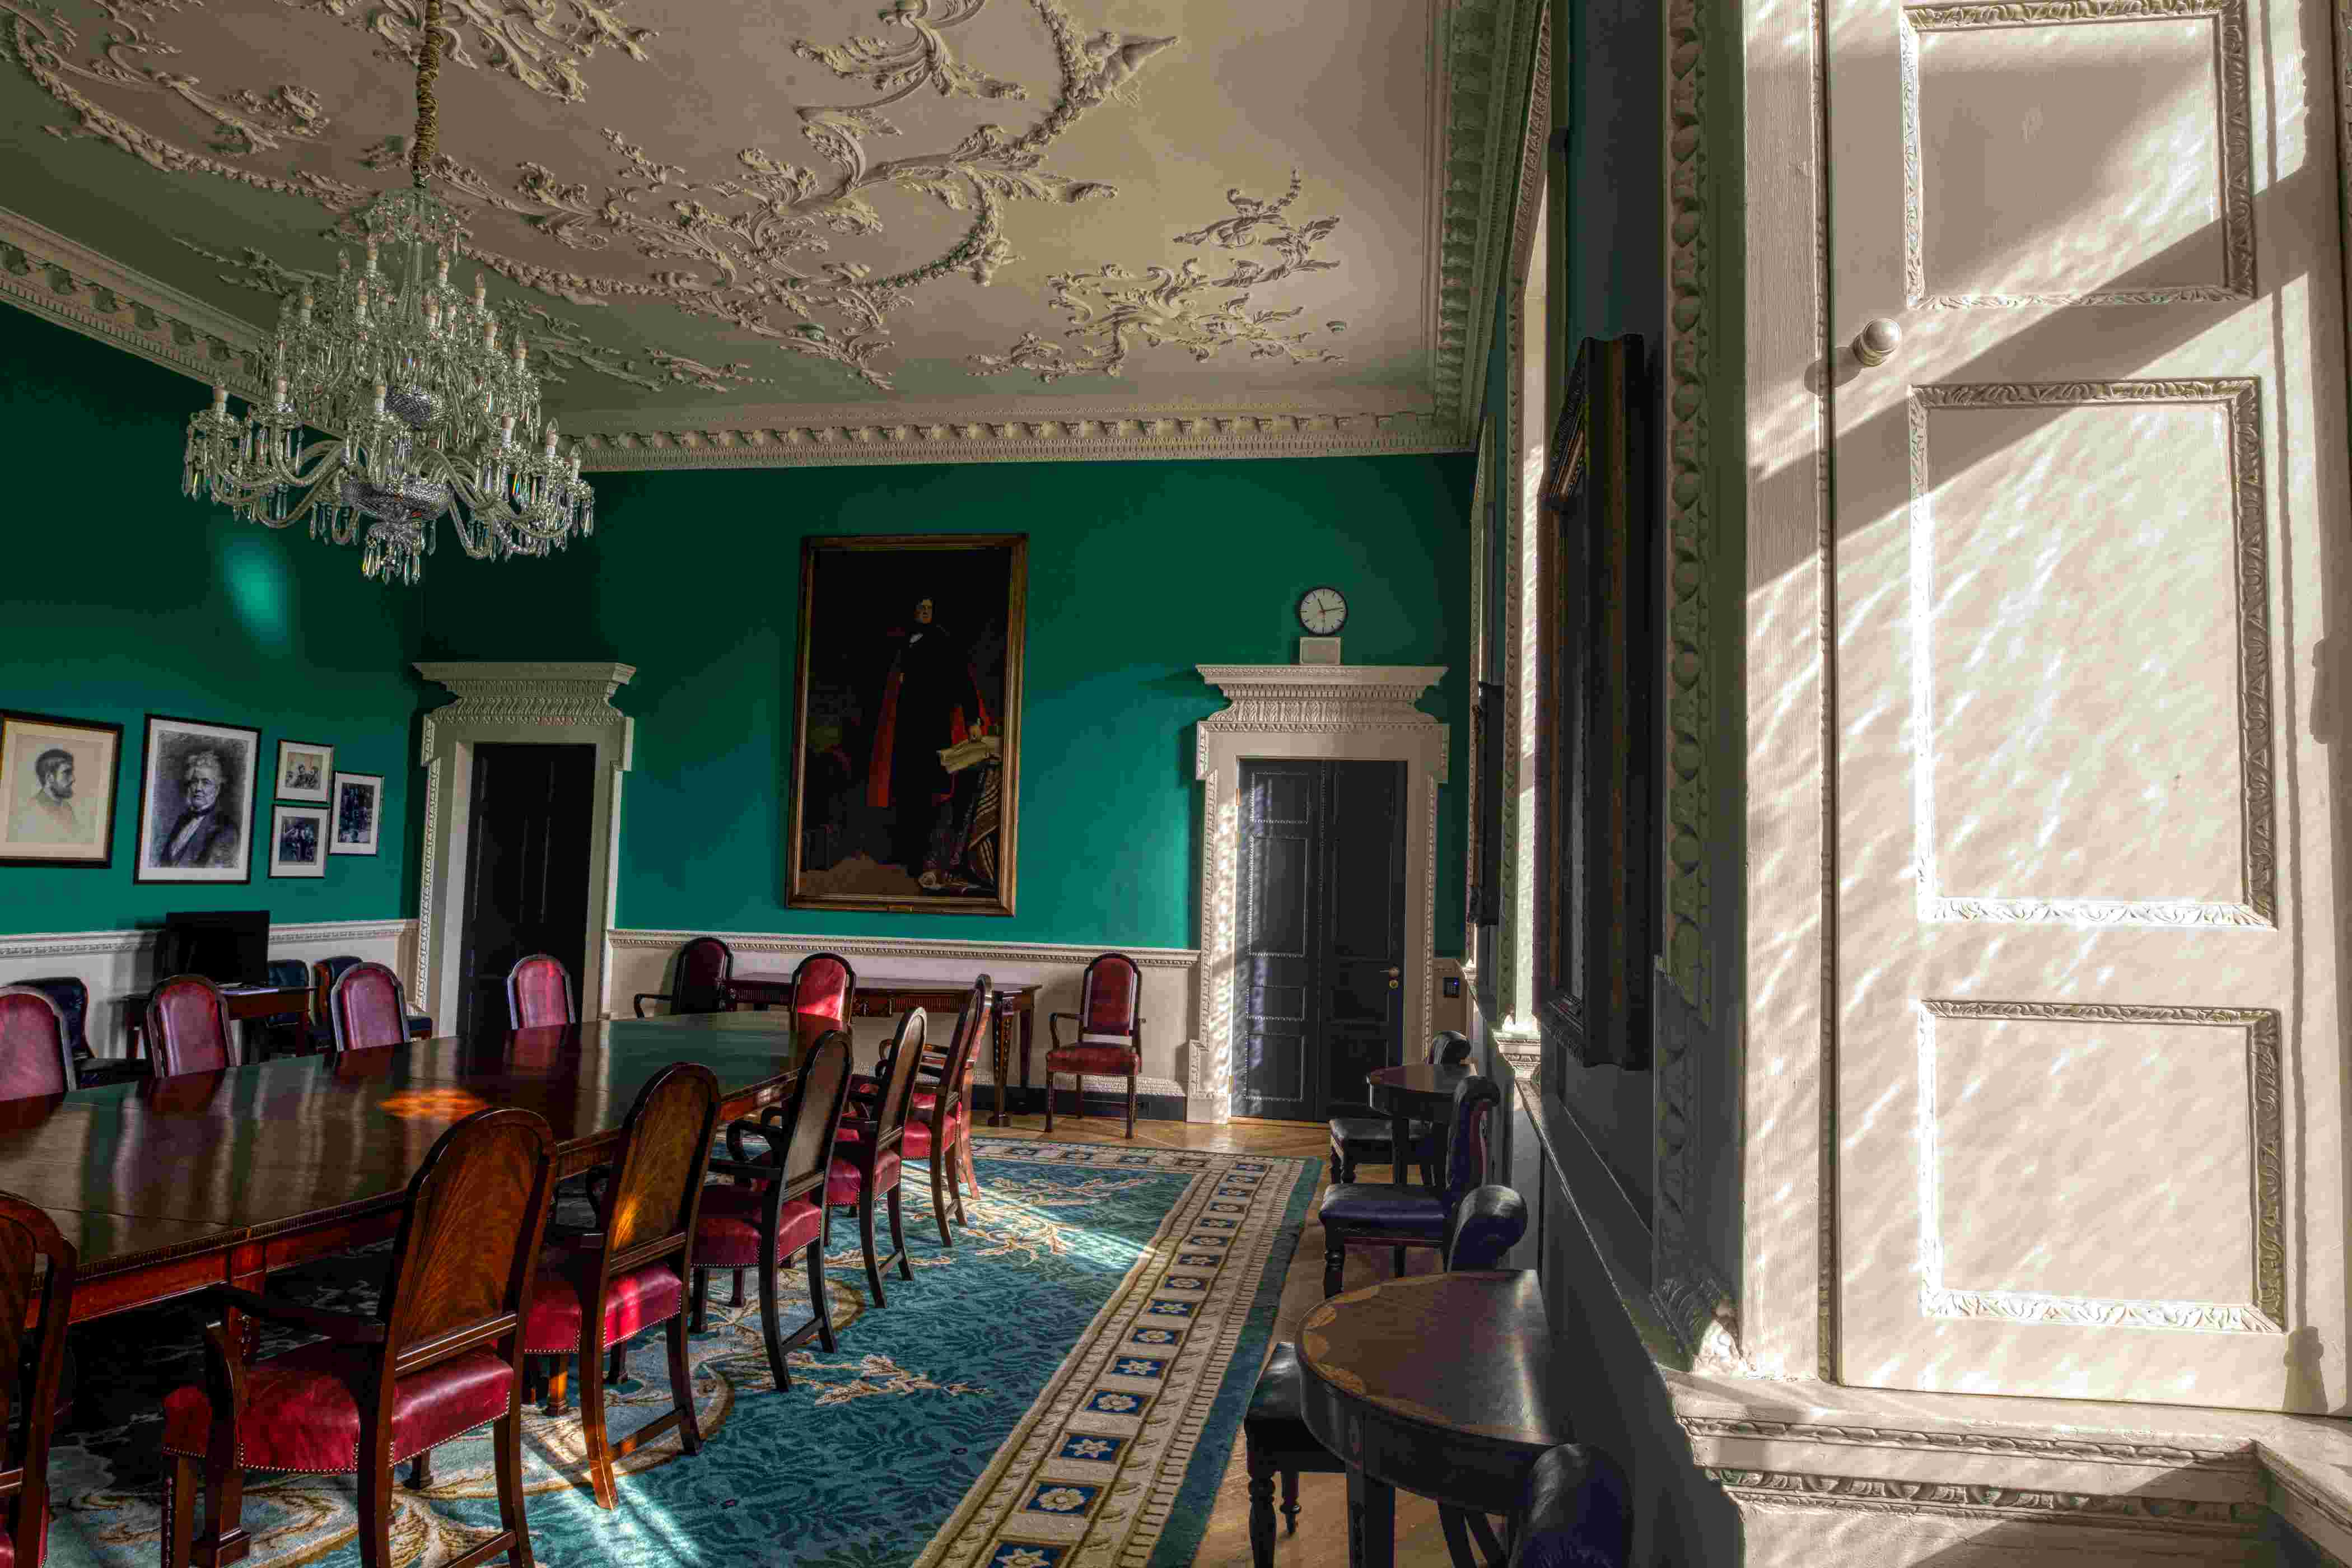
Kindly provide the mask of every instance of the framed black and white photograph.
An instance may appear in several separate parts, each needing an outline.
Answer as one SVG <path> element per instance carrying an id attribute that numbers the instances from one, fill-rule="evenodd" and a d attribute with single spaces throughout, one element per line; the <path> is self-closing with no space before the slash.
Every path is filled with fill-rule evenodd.
<path id="1" fill-rule="evenodd" d="M 0 865 L 102 868 L 111 865 L 113 816 L 121 731 L 120 724 L 0 710 Z"/>
<path id="2" fill-rule="evenodd" d="M 378 852 L 383 781 L 382 775 L 340 773 L 333 775 L 332 833 L 331 854 L 373 855 Z"/>
<path id="3" fill-rule="evenodd" d="M 272 878 L 315 878 L 324 876 L 328 845 L 330 810 L 324 806 L 276 805 L 272 812 L 268 876 Z"/>
<path id="4" fill-rule="evenodd" d="M 332 776 L 333 747 L 315 743 L 281 739 L 278 748 L 278 769 L 274 794 L 277 799 L 324 805 L 331 804 L 330 782 Z"/>
<path id="5" fill-rule="evenodd" d="M 151 714 L 146 719 L 135 882 L 242 883 L 251 880 L 252 845 L 249 835 L 257 795 L 258 730 Z"/>

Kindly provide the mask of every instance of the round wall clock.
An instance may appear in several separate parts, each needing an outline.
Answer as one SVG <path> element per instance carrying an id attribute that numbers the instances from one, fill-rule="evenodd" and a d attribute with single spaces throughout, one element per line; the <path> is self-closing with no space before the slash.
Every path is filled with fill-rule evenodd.
<path id="1" fill-rule="evenodd" d="M 1334 587 L 1319 586 L 1308 590 L 1297 603 L 1297 615 L 1301 625 L 1310 636 L 1326 637 L 1338 634 L 1345 624 L 1348 613 L 1347 604 L 1342 595 Z"/>

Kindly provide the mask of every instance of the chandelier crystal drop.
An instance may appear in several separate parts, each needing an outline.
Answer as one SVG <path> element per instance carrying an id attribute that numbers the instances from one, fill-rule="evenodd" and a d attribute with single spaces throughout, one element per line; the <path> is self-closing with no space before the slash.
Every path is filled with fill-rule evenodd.
<path id="1" fill-rule="evenodd" d="M 520 333 L 504 334 L 479 273 L 469 296 L 450 283 L 450 263 L 465 235 L 457 213 L 425 189 L 437 136 L 433 89 L 441 50 L 441 0 L 426 0 L 420 37 L 412 187 L 383 193 L 353 215 L 364 238 L 364 264 L 354 271 L 347 251 L 324 298 L 310 287 L 281 300 L 273 351 L 271 400 L 235 414 L 224 385 L 190 421 L 183 482 L 187 496 L 207 495 L 248 521 L 280 529 L 307 520 L 311 536 L 362 545 L 366 576 L 415 584 L 445 514 L 467 554 L 478 560 L 542 554 L 593 530 L 593 490 L 581 479 L 578 446 L 562 454 L 555 422 L 541 420 L 540 388 Z"/>

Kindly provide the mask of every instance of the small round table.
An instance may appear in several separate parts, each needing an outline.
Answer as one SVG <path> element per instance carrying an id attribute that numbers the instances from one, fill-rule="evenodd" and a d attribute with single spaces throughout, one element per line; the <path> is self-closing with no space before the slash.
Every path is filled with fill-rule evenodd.
<path id="1" fill-rule="evenodd" d="M 1394 1552 L 1394 1490 L 1399 1487 L 1453 1509 L 1516 1518 L 1527 1473 L 1538 1455 L 1571 1437 L 1571 1424 L 1554 1389 L 1546 1309 L 1534 1272 L 1494 1270 L 1402 1277 L 1334 1298 L 1313 1309 L 1303 1323 L 1298 1343 L 1305 1422 L 1317 1439 L 1348 1465 L 1349 1559 L 1352 1568 L 1391 1568 Z M 1445 1521 L 1449 1543 L 1459 1558 L 1466 1552 L 1458 1519 Z"/>
<path id="2" fill-rule="evenodd" d="M 1443 1125 L 1451 1111 L 1455 1089 L 1464 1079 L 1475 1074 L 1475 1068 L 1417 1063 L 1375 1069 L 1365 1075 L 1373 1105 L 1388 1111 L 1391 1121 L 1392 1180 L 1396 1184 L 1406 1184 L 1411 1163 L 1410 1121 L 1416 1117 Z M 1443 1186 L 1442 1173 L 1430 1172 L 1432 1185 Z"/>

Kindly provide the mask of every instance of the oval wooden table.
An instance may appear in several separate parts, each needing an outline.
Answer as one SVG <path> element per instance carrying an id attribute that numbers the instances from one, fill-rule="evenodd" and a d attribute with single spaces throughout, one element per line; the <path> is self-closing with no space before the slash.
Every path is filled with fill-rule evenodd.
<path id="1" fill-rule="evenodd" d="M 1390 1113 L 1393 1152 L 1412 1149 L 1409 1122 L 1416 1119 L 1429 1121 L 1442 1129 L 1438 1142 L 1442 1160 L 1445 1140 L 1442 1131 L 1450 1118 L 1454 1092 L 1460 1083 L 1477 1070 L 1473 1067 L 1414 1063 L 1372 1070 L 1365 1076 L 1373 1105 Z M 1392 1183 L 1406 1184 L 1412 1161 L 1399 1156 L 1392 1161 Z M 1441 1173 L 1430 1169 L 1423 1173 L 1431 1186 L 1443 1185 Z"/>
<path id="2" fill-rule="evenodd" d="M 1403 1277 L 1332 1298 L 1308 1313 L 1298 1338 L 1306 1423 L 1318 1440 L 1348 1466 L 1349 1560 L 1354 1568 L 1390 1568 L 1394 1556 L 1394 1490 L 1399 1487 L 1453 1509 L 1516 1518 L 1526 1476 L 1538 1455 L 1571 1439 L 1570 1421 L 1554 1389 L 1546 1310 L 1534 1272 L 1495 1270 Z M 1447 1536 L 1459 1561 L 1466 1552 L 1459 1520 L 1447 1520 Z"/>

